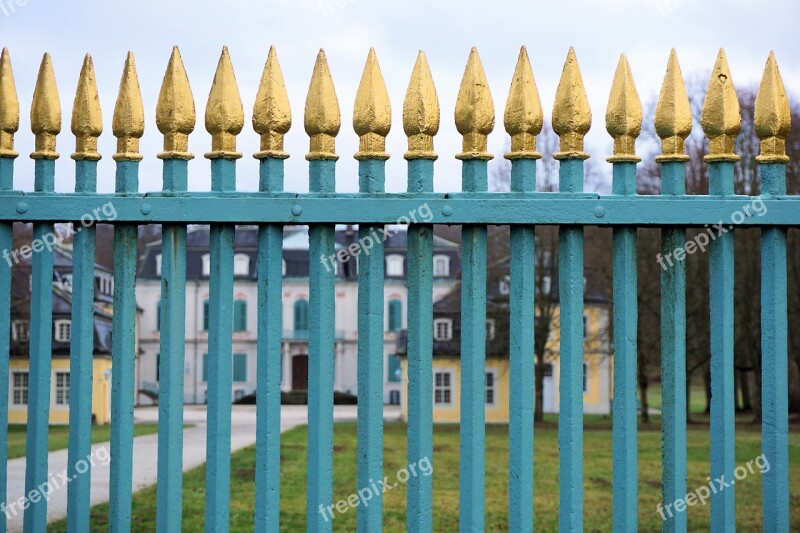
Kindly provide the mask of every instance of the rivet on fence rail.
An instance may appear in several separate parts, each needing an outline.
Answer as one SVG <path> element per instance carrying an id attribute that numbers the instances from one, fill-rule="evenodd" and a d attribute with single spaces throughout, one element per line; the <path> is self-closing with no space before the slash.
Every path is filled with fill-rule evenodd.
<path id="1" fill-rule="evenodd" d="M 75 160 L 98 161 L 101 157 L 97 150 L 98 138 L 103 130 L 102 114 L 100 104 L 95 73 L 91 56 L 87 54 L 84 60 L 74 101 L 71 128 L 76 138 L 76 151 L 71 158 Z"/>
<path id="2" fill-rule="evenodd" d="M 159 159 L 169 160 L 171 159 L 190 160 L 195 157 L 188 151 L 188 138 L 195 128 L 196 116 L 194 101 L 188 77 L 177 45 L 173 49 L 161 87 L 156 110 L 156 121 L 158 129 L 164 135 L 163 146 L 164 151 L 158 154 Z"/>
<path id="3" fill-rule="evenodd" d="M 270 49 L 261 79 L 255 102 L 252 121 L 254 129 L 261 137 L 260 151 L 253 156 L 257 159 L 265 159 L 270 158 L 285 159 L 289 157 L 288 153 L 284 152 L 284 137 L 291 127 L 292 118 L 289 100 L 280 66 L 274 46 Z"/>
<path id="4" fill-rule="evenodd" d="M 11 159 L 18 157 L 19 153 L 14 150 L 14 134 L 19 130 L 20 110 L 8 48 L 4 48 L 0 57 L 0 157 Z"/>
<path id="5" fill-rule="evenodd" d="M 121 81 L 112 122 L 113 133 L 117 140 L 117 153 L 113 155 L 113 159 L 118 162 L 127 161 L 141 161 L 143 157 L 139 152 L 139 141 L 144 132 L 144 112 L 140 87 L 133 52 L 128 52 Z"/>
<path id="6" fill-rule="evenodd" d="M 539 95 L 526 48 L 523 46 L 520 51 L 505 110 L 504 123 L 506 131 L 511 137 L 511 151 L 504 156 L 509 160 L 522 159 L 541 159 L 541 154 L 536 151 L 536 136 L 541 132 L 543 125 L 543 112 Z"/>
<path id="7" fill-rule="evenodd" d="M 383 160 L 389 159 L 389 155 L 385 150 L 386 138 L 391 128 L 391 107 L 386 86 L 379 66 L 374 48 L 371 48 L 357 93 L 354 109 L 353 126 L 360 139 L 359 152 L 354 156 L 358 160 L 376 159 Z"/>
<path id="8" fill-rule="evenodd" d="M 706 162 L 737 161 L 741 158 L 734 153 L 734 142 L 741 130 L 741 116 L 739 103 L 732 80 L 725 52 L 721 49 L 718 54 L 705 97 L 701 121 L 703 129 L 709 140 L 709 153 L 705 158 Z"/>
<path id="9" fill-rule="evenodd" d="M 61 132 L 61 109 L 55 75 L 50 55 L 46 53 L 43 58 L 39 71 L 34 93 L 31 111 L 31 129 L 35 136 L 35 151 L 30 158 L 37 160 L 57 159 L 59 155 L 56 151 L 56 136 Z"/>
<path id="10" fill-rule="evenodd" d="M 557 90 L 552 115 L 552 126 L 560 141 L 560 152 L 553 155 L 558 160 L 569 159 L 588 159 L 589 154 L 584 151 L 584 138 L 591 126 L 592 116 L 587 96 L 574 49 L 571 47 L 568 54 Z"/>
<path id="11" fill-rule="evenodd" d="M 404 131 L 408 139 L 408 150 L 405 155 L 407 161 L 421 159 L 436 160 L 438 156 L 435 152 L 433 138 L 438 133 L 440 122 L 440 108 L 438 98 L 430 69 L 424 52 L 420 50 L 414 66 L 406 94 L 403 107 L 403 121 Z"/>
<path id="12" fill-rule="evenodd" d="M 304 120 L 305 131 L 310 137 L 310 150 L 306 157 L 307 160 L 338 160 L 338 156 L 335 152 L 335 138 L 338 134 L 341 126 L 341 115 L 333 81 L 324 50 L 320 50 L 315 65 L 306 101 Z"/>

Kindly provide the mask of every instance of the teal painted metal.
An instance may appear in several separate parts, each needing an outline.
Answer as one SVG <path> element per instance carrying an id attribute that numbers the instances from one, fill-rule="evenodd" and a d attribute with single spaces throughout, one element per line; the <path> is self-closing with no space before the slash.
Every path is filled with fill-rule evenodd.
<path id="1" fill-rule="evenodd" d="M 164 225 L 162 231 L 161 336 L 160 334 L 159 385 L 158 457 L 156 525 L 158 533 L 168 533 L 181 530 L 182 511 L 183 415 L 184 387 L 185 325 L 186 259 L 186 227 L 178 225 Z M 186 189 L 188 160 L 164 160 L 164 186 L 166 194 L 178 194 Z"/>
<path id="2" fill-rule="evenodd" d="M 484 192 L 399 194 L 391 193 L 370 195 L 354 194 L 285 193 L 268 196 L 262 193 L 231 193 L 212 195 L 208 193 L 149 193 L 145 195 L 110 195 L 40 194 L 9 192 L 0 194 L 0 221 L 55 222 L 79 218 L 112 200 L 117 212 L 115 223 L 164 224 L 215 223 L 258 224 L 266 223 L 301 224 L 329 224 L 331 220 L 344 224 L 391 224 L 426 203 L 432 210 L 431 224 L 567 225 L 663 227 L 698 227 L 715 224 L 741 208 L 744 201 L 750 201 L 752 197 L 731 195 L 720 197 L 690 195 L 666 199 L 662 196 L 644 196 L 633 198 L 618 196 L 601 196 L 594 193 L 576 193 L 566 196 L 553 193 L 488 193 Z M 800 209 L 800 196 L 779 196 L 764 201 L 767 211 L 761 216 L 751 216 L 742 221 L 742 227 L 797 226 L 796 214 Z M 19 212 L 20 203 L 24 203 L 24 213 Z"/>
<path id="3" fill-rule="evenodd" d="M 533 500 L 534 476 L 533 458 L 534 450 L 534 398 L 535 392 L 534 365 L 535 253 L 535 228 L 531 226 L 516 226 L 511 229 L 510 304 L 510 345 L 509 468 L 508 507 L 509 517 L 509 531 L 532 532 L 534 523 Z M 536 186 L 536 161 L 532 159 L 517 159 L 512 162 L 512 191 L 525 193 L 534 191 Z"/>
<path id="4" fill-rule="evenodd" d="M 25 493 L 29 494 L 48 483 L 48 452 L 52 338 L 52 309 L 53 251 L 46 247 L 32 256 L 32 269 L 30 320 L 30 352 L 28 414 L 26 444 L 26 472 Z M 47 520 L 47 499 L 42 498 L 28 507 L 24 513 L 24 531 L 45 531 Z M 35 191 L 52 192 L 54 188 L 55 160 L 36 160 L 35 165 Z M 33 225 L 33 239 L 43 242 L 53 234 L 53 224 L 37 223 Z"/>
<path id="5" fill-rule="evenodd" d="M 357 531 L 367 533 L 382 532 L 382 492 L 375 493 L 373 487 L 383 480 L 383 397 L 384 365 L 384 245 L 382 233 L 383 226 L 361 225 L 358 232 L 360 252 L 348 260 L 358 265 L 358 326 L 359 335 L 358 348 L 358 439 L 357 492 L 365 499 L 364 504 L 357 506 Z M 383 192 L 385 180 L 385 160 L 365 160 L 359 162 L 360 191 L 366 194 Z M 372 497 L 366 501 L 366 494 Z"/>
<path id="6" fill-rule="evenodd" d="M 210 228 L 210 274 L 209 289 L 210 293 L 208 396 L 205 528 L 207 532 L 226 532 L 229 528 L 230 468 L 231 438 L 233 299 L 233 265 L 235 226 L 212 224 Z M 212 191 L 221 193 L 235 191 L 236 161 L 228 159 L 212 160 Z"/>
<path id="7" fill-rule="evenodd" d="M 786 251 L 787 233 L 784 228 L 763 228 L 762 233 L 762 298 L 762 450 L 771 468 L 762 474 L 763 531 L 786 532 L 790 531 L 789 514 L 788 401 L 787 290 L 787 255 Z M 786 193 L 786 163 L 773 163 L 761 165 L 760 170 L 763 196 L 781 195 Z"/>
<path id="8" fill-rule="evenodd" d="M 328 507 L 332 505 L 333 495 L 333 406 L 335 338 L 335 270 L 323 266 L 323 259 L 331 257 L 335 252 L 335 227 L 331 225 L 314 225 L 309 228 L 310 286 L 309 310 L 310 318 L 309 345 L 308 418 L 307 531 L 314 533 L 323 533 L 333 530 Z M 325 160 L 310 161 L 310 190 L 323 193 L 335 193 L 335 161 Z"/>
<path id="9" fill-rule="evenodd" d="M 638 309 L 637 286 L 637 230 L 634 226 L 613 229 L 613 284 L 614 392 L 612 409 L 613 423 L 613 527 L 616 532 L 637 531 L 638 474 L 637 469 L 637 346 Z M 612 192 L 617 195 L 636 196 L 636 162 L 614 162 Z"/>
<path id="10" fill-rule="evenodd" d="M 111 451 L 109 505 L 109 526 L 112 533 L 126 533 L 131 531 L 133 447 L 134 416 L 137 307 L 135 297 L 138 227 L 132 223 L 115 226 L 114 237 L 114 305 L 112 347 L 111 430 Z M 116 189 L 118 193 L 132 193 L 138 190 L 138 162 L 117 162 Z"/>
<path id="11" fill-rule="evenodd" d="M 710 437 L 711 477 L 720 489 L 711 495 L 711 529 L 716 532 L 735 532 L 735 486 L 729 483 L 734 480 L 735 458 L 735 403 L 734 368 L 734 239 L 733 226 L 726 226 L 727 232 L 718 236 L 710 243 L 709 260 L 711 375 L 711 410 Z M 709 195 L 733 195 L 734 167 L 732 162 L 715 162 L 710 164 Z M 731 220 L 728 215 L 723 221 Z M 719 484 L 728 482 L 729 486 Z"/>
<path id="12" fill-rule="evenodd" d="M 72 480 L 68 487 L 67 523 L 71 531 L 88 531 L 90 526 L 91 461 L 87 461 L 91 454 L 93 357 L 94 349 L 94 276 L 96 233 L 95 226 L 83 227 L 81 221 L 73 221 L 75 231 L 73 253 L 73 266 L 71 319 L 69 421 L 69 434 L 67 476 Z M 92 192 L 96 190 L 97 161 L 76 161 L 76 192 Z M 85 471 L 79 471 L 78 463 L 89 465 Z"/>
<path id="13" fill-rule="evenodd" d="M 257 433 L 255 482 L 256 486 L 256 500 L 255 532 L 260 533 L 278 533 L 280 524 L 280 450 L 282 330 L 282 302 L 283 226 L 272 224 L 259 227 L 258 290 L 257 392 Z M 284 172 L 284 159 L 267 158 L 260 162 L 260 191 L 265 192 L 277 192 L 283 190 Z"/>
<path id="14" fill-rule="evenodd" d="M 2 306 L 0 313 L 0 390 L 9 390 L 9 370 L 10 336 L 11 323 L 10 318 L 11 284 L 11 264 L 4 258 L 0 263 L 0 306 Z M 0 393 L 0 464 L 7 464 L 8 448 L 8 405 L 9 395 Z M 13 189 L 13 158 L 0 157 L 0 192 Z M 13 224 L 3 222 L 0 226 L 0 249 L 11 250 L 13 245 Z M 0 502 L 7 502 L 7 468 L 0 468 Z M 6 513 L 2 512 L 0 516 L 0 532 L 6 532 Z"/>
<path id="15" fill-rule="evenodd" d="M 463 532 L 482 531 L 484 527 L 485 447 L 485 404 L 486 386 L 485 369 L 486 347 L 486 294 L 487 272 L 487 230 L 486 226 L 465 225 L 462 230 L 461 329 L 460 459 L 459 468 L 459 530 Z M 486 160 L 467 160 L 462 163 L 462 189 L 471 192 L 486 191 L 488 182 Z"/>
<path id="16" fill-rule="evenodd" d="M 687 529 L 687 513 L 677 513 L 669 507 L 686 496 L 687 470 L 686 416 L 686 279 L 685 262 L 680 261 L 661 271 L 661 349 L 662 409 L 662 501 L 659 511 L 664 519 L 662 529 L 665 533 L 684 533 Z M 662 195 L 669 197 L 685 195 L 685 162 L 666 162 L 661 165 Z M 681 228 L 662 228 L 661 255 L 665 257 L 676 249 L 683 248 L 685 241 L 685 230 Z"/>
<path id="17" fill-rule="evenodd" d="M 432 362 L 433 284 L 432 268 L 433 226 L 425 224 L 411 227 L 408 233 L 407 271 L 408 289 L 407 324 L 407 376 L 408 464 L 427 458 L 434 465 L 433 445 L 432 400 Z M 432 476 L 411 476 L 407 485 L 407 531 L 426 533 L 432 532 L 432 505 L 433 499 Z M 413 194 L 433 191 L 434 161 L 425 159 L 417 159 L 408 161 L 408 191 Z"/>
<path id="18" fill-rule="evenodd" d="M 559 231 L 560 352 L 559 415 L 559 480 L 560 484 L 559 529 L 563 532 L 583 530 L 583 344 L 584 340 L 583 311 L 584 278 L 583 237 L 583 227 L 563 226 Z M 559 191 L 563 193 L 580 193 L 583 189 L 583 161 L 578 159 L 561 160 L 559 172 Z"/>

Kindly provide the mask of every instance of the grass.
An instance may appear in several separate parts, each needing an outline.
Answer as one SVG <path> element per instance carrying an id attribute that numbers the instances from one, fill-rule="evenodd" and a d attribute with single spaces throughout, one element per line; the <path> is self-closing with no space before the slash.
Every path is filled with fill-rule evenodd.
<path id="1" fill-rule="evenodd" d="M 25 456 L 27 429 L 26 425 L 16 424 L 8 426 L 8 460 Z M 49 451 L 53 451 L 67 448 L 68 444 L 69 426 L 58 425 L 49 427 Z M 110 440 L 110 425 L 96 425 L 92 427 L 92 443 L 105 442 Z M 134 427 L 134 436 L 146 435 L 157 432 L 157 424 L 136 424 Z"/>
<path id="2" fill-rule="evenodd" d="M 587 417 L 585 422 L 584 527 L 586 531 L 611 531 L 612 478 L 611 423 L 607 418 Z M 458 526 L 458 484 L 459 428 L 455 425 L 436 425 L 434 432 L 434 505 L 433 522 L 435 531 L 455 531 Z M 556 418 L 549 418 L 537 427 L 535 438 L 535 492 L 534 502 L 536 529 L 548 531 L 558 530 L 558 447 Z M 281 453 L 281 531 L 305 531 L 306 427 L 300 427 L 283 434 Z M 486 426 L 486 531 L 507 531 L 507 496 L 508 426 Z M 661 520 L 655 509 L 661 494 L 660 425 L 656 422 L 639 428 L 639 530 L 644 531 L 661 531 Z M 251 447 L 232 454 L 231 531 L 253 531 L 255 448 Z M 356 425 L 352 423 L 335 424 L 334 500 L 345 499 L 356 490 Z M 761 531 L 761 476 L 757 471 L 736 484 L 737 523 L 740 531 Z M 204 527 L 205 467 L 199 467 L 184 474 L 183 529 L 197 532 Z M 688 428 L 688 489 L 692 490 L 704 484 L 709 473 L 709 438 L 707 426 L 693 425 Z M 407 466 L 406 449 L 406 425 L 399 423 L 386 423 L 384 470 L 392 482 L 398 470 Z M 401 486 L 384 494 L 384 528 L 386 532 L 405 531 L 405 486 Z M 792 530 L 800 530 L 800 433 L 790 434 L 791 496 Z M 133 531 L 152 531 L 155 527 L 155 486 L 136 493 L 133 502 Z M 737 427 L 736 459 L 739 465 L 761 455 L 760 431 L 741 418 Z M 689 508 L 688 521 L 690 530 L 709 529 L 709 509 L 707 505 Z M 356 510 L 352 509 L 335 517 L 333 531 L 355 531 Z M 92 509 L 92 529 L 107 529 L 108 505 L 104 504 Z M 48 530 L 67 531 L 63 520 Z"/>

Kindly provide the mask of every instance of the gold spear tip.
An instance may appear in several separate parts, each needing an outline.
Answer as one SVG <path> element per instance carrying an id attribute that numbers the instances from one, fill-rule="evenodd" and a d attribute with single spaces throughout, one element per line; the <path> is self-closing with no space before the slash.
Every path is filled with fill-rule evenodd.
<path id="1" fill-rule="evenodd" d="M 673 162 L 687 162 L 690 158 L 684 151 L 684 141 L 690 135 L 692 128 L 692 119 L 691 108 L 675 48 L 671 51 L 664 80 L 660 92 L 655 114 L 655 126 L 657 134 L 662 141 L 662 154 L 656 157 L 656 161 L 660 163 Z"/>
<path id="2" fill-rule="evenodd" d="M 514 74 L 505 110 L 504 123 L 506 131 L 511 137 L 511 152 L 504 156 L 508 159 L 541 159 L 541 154 L 536 151 L 536 136 L 541 132 L 543 125 L 543 112 L 539 95 L 526 47 L 522 45 Z"/>
<path id="3" fill-rule="evenodd" d="M 271 45 L 261 79 L 255 102 L 253 116 L 253 126 L 255 131 L 261 135 L 261 151 L 253 156 L 258 159 L 274 158 L 285 159 L 290 155 L 284 151 L 284 137 L 291 127 L 292 118 L 288 95 L 275 47 Z"/>
<path id="4" fill-rule="evenodd" d="M 117 153 L 112 157 L 116 161 L 139 161 L 143 158 L 139 151 L 139 140 L 144 134 L 144 112 L 142 99 L 135 61 L 133 53 L 129 52 L 126 59 L 112 122 L 113 135 L 117 138 Z"/>
<path id="5" fill-rule="evenodd" d="M 406 160 L 423 159 L 434 160 L 438 157 L 434 150 L 433 138 L 438 132 L 440 124 L 440 109 L 438 97 L 428 62 L 424 51 L 420 49 L 413 69 L 406 94 L 403 107 L 403 121 L 404 131 L 408 138 L 408 151 L 405 155 Z"/>
<path id="6" fill-rule="evenodd" d="M 370 49 L 357 94 L 354 107 L 353 124 L 355 131 L 360 137 L 359 151 L 355 155 L 356 160 L 363 160 L 372 159 L 385 160 L 389 158 L 389 154 L 385 150 L 386 138 L 391 128 L 391 106 L 385 82 L 381 72 L 376 53 L 374 47 Z"/>
<path id="7" fill-rule="evenodd" d="M 236 151 L 236 136 L 242 131 L 244 124 L 244 110 L 228 48 L 224 45 L 218 64 L 210 92 L 205 114 L 205 123 L 206 129 L 212 136 L 212 151 L 204 155 L 209 159 L 237 159 L 242 157 L 241 153 Z"/>
<path id="8" fill-rule="evenodd" d="M 553 155 L 555 159 L 587 159 L 590 155 L 583 151 L 584 139 L 590 128 L 592 117 L 588 99 L 575 52 L 574 48 L 570 47 L 557 90 L 552 116 L 553 129 L 560 139 L 560 152 Z"/>
<path id="9" fill-rule="evenodd" d="M 473 47 L 470 53 L 458 95 L 455 111 L 455 121 L 458 132 L 463 136 L 463 152 L 457 155 L 456 159 L 465 160 L 477 159 L 482 160 L 490 160 L 494 156 L 487 151 L 488 143 L 488 135 L 493 131 L 495 122 L 495 114 L 494 105 L 487 78 L 478 53 L 477 48 Z"/>
<path id="10" fill-rule="evenodd" d="M 785 144 L 791 129 L 791 111 L 784 84 L 777 63 L 773 50 L 768 57 L 755 102 L 755 114 L 754 118 L 756 133 L 761 142 L 761 148 L 760 155 L 756 158 L 759 163 L 788 163 L 790 158 L 786 155 Z"/>
<path id="11" fill-rule="evenodd" d="M 156 111 L 156 119 L 157 127 L 164 137 L 163 147 L 164 151 L 158 154 L 158 158 L 163 160 L 172 159 L 190 160 L 194 157 L 188 150 L 188 137 L 194 130 L 196 122 L 196 113 L 194 100 L 189 80 L 178 46 L 174 46 L 167 67 L 160 90 Z"/>
<path id="12" fill-rule="evenodd" d="M 734 146 L 735 140 L 741 130 L 741 112 L 724 49 L 720 49 L 710 79 L 701 116 L 701 123 L 704 131 L 709 140 L 709 153 L 704 159 L 709 162 L 728 161 L 737 161 L 741 158 L 734 153 Z"/>
<path id="13" fill-rule="evenodd" d="M 78 160 L 98 161 L 101 157 L 97 150 L 98 138 L 101 134 L 103 129 L 102 115 L 98 92 L 95 72 L 92 59 L 90 54 L 86 54 L 81 71 L 74 101 L 71 128 L 72 132 L 76 137 L 76 150 L 71 159 Z"/>
<path id="14" fill-rule="evenodd" d="M 36 137 L 35 146 L 35 152 L 31 155 L 31 159 L 56 159 L 60 156 L 56 151 L 56 136 L 61 132 L 61 106 L 51 57 L 49 53 L 45 53 L 41 63 L 34 93 L 31 111 L 31 128 Z"/>
<path id="15" fill-rule="evenodd" d="M 613 157 L 608 158 L 609 162 L 638 162 L 642 160 L 635 153 L 635 141 L 641 132 L 642 120 L 642 106 L 632 75 L 626 55 L 622 53 L 620 57 L 613 81 L 606 114 L 606 129 L 614 139 Z"/>
<path id="16" fill-rule="evenodd" d="M 8 48 L 3 48 L 0 58 L 0 158 L 16 158 L 19 154 L 14 149 L 14 134 L 19 130 L 20 114 L 20 109 Z"/>
<path id="17" fill-rule="evenodd" d="M 332 77 L 324 50 L 320 49 L 316 61 L 305 104 L 304 123 L 306 133 L 310 136 L 310 150 L 306 157 L 307 160 L 337 160 L 338 156 L 335 152 L 335 138 L 338 134 L 341 126 L 341 116 L 337 97 Z"/>

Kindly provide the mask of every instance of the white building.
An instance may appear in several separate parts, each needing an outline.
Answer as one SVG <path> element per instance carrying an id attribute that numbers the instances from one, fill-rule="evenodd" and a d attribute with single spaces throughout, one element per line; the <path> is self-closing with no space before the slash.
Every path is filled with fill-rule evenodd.
<path id="1" fill-rule="evenodd" d="M 306 227 L 287 227 L 284 240 L 282 391 L 307 391 L 308 383 L 308 312 L 309 282 L 308 235 Z M 232 401 L 256 391 L 257 337 L 257 227 L 241 226 L 236 230 L 234 265 L 234 312 Z M 209 273 L 210 263 L 208 227 L 199 226 L 188 229 L 187 244 L 186 334 L 184 375 L 186 403 L 201 404 L 206 402 L 207 381 Z M 398 332 L 406 328 L 407 298 L 406 271 L 406 230 L 400 227 L 394 227 L 385 243 L 385 284 L 384 399 L 386 403 L 401 404 L 402 386 L 399 358 L 395 355 Z M 158 390 L 158 366 L 160 346 L 159 311 L 161 292 L 161 242 L 155 242 L 147 246 L 137 279 L 136 298 L 141 309 L 139 370 L 137 378 L 138 401 L 143 404 L 153 403 Z M 335 313 L 335 390 L 357 395 L 358 285 L 357 262 L 337 263 Z M 459 248 L 456 244 L 434 236 L 434 301 L 439 300 L 453 288 L 460 273 Z M 339 225 L 336 232 L 337 246 L 344 247 L 357 240 L 357 228 Z"/>

